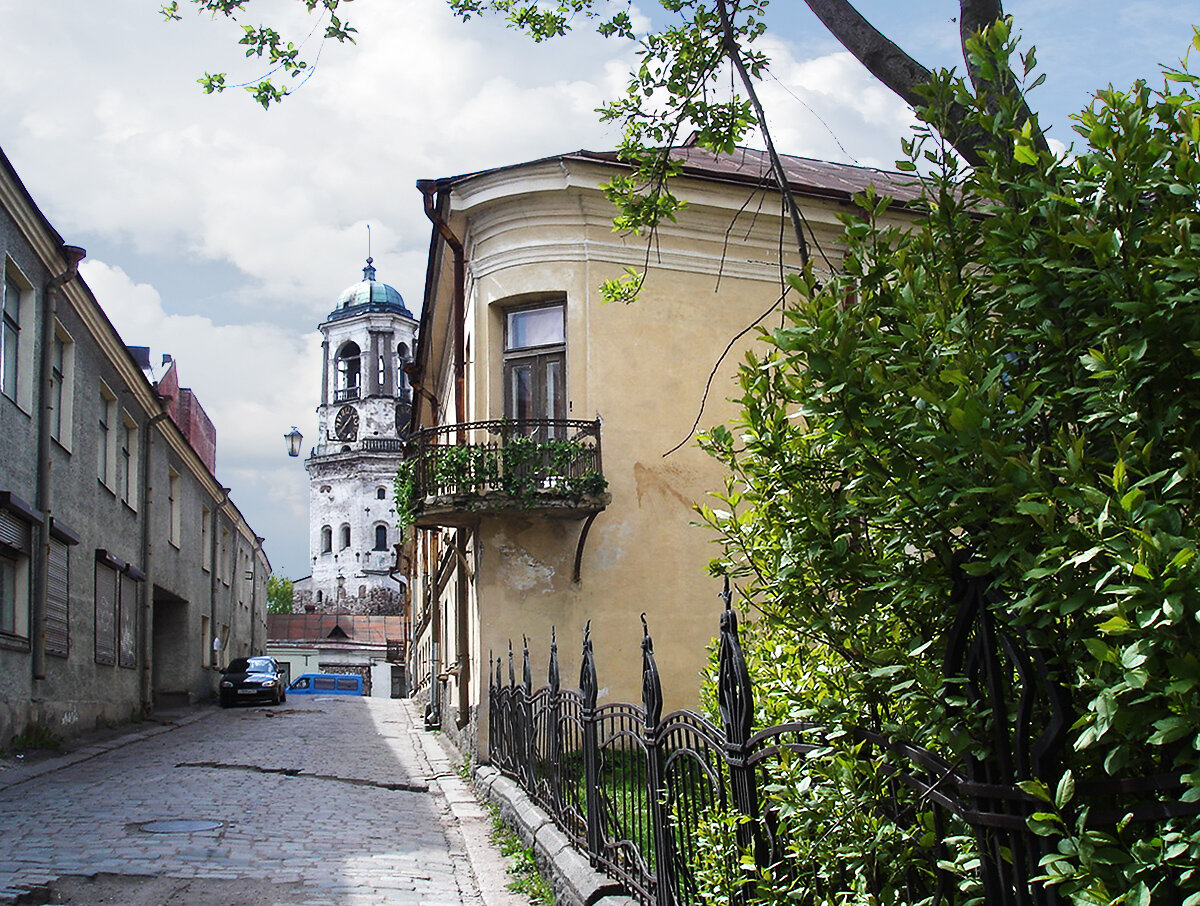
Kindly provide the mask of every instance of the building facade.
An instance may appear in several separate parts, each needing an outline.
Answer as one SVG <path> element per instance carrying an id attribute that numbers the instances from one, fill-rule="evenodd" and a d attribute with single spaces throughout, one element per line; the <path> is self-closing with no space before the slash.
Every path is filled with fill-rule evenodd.
<path id="1" fill-rule="evenodd" d="M 694 511 L 725 485 L 722 467 L 690 441 L 693 427 L 728 423 L 735 414 L 735 371 L 760 324 L 787 291 L 783 275 L 800 266 L 765 154 L 748 150 L 721 157 L 689 144 L 673 150 L 684 166 L 673 190 L 687 203 L 675 220 L 659 226 L 648 258 L 646 240 L 612 232 L 613 209 L 599 186 L 625 170 L 614 154 L 582 152 L 419 184 L 433 228 L 413 383 L 425 391 L 414 397 L 411 586 L 413 590 L 412 681 L 444 728 L 486 758 L 486 695 L 490 665 L 505 661 L 513 644 L 519 677 L 522 640 L 528 638 L 535 684 L 544 682 L 551 639 L 556 637 L 563 684 L 578 676 L 582 635 L 589 624 L 600 673 L 600 701 L 640 701 L 640 614 L 646 613 L 670 707 L 695 706 L 719 612 L 718 585 L 705 568 L 718 551 Z M 784 163 L 803 208 L 814 250 L 836 267 L 840 216 L 852 207 L 852 195 L 874 182 L 907 199 L 893 174 L 788 157 Z M 639 301 L 629 306 L 601 305 L 600 284 L 649 265 Z"/>
<path id="2" fill-rule="evenodd" d="M 0 396 L 0 746 L 34 726 L 65 736 L 151 712 L 157 706 L 200 700 L 214 692 L 218 669 L 232 657 L 261 651 L 265 644 L 265 584 L 270 568 L 261 543 L 171 411 L 173 401 L 147 379 L 143 360 L 128 349 L 75 269 L 84 252 L 67 245 L 40 212 L 5 156 L 0 152 L 0 258 L 4 271 Z M 194 436 L 198 447 L 215 446 L 215 436 Z M 196 424 L 208 423 L 196 403 Z"/>
<path id="3" fill-rule="evenodd" d="M 396 514 L 393 487 L 409 422 L 412 392 L 404 370 L 412 359 L 417 322 L 395 289 L 377 280 L 373 261 L 368 258 L 362 280 L 341 293 L 337 305 L 320 327 L 323 339 L 323 364 L 317 439 L 305 464 L 310 478 L 310 551 L 312 574 L 294 584 L 296 609 L 328 613 L 400 615 L 404 612 L 404 577 L 395 575 Z"/>

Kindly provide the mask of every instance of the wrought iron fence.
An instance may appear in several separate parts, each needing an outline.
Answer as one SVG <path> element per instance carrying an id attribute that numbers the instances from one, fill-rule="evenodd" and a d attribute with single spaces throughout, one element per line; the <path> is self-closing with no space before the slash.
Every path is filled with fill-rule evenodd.
<path id="1" fill-rule="evenodd" d="M 605 486 L 601 468 L 600 421 L 532 419 L 519 421 L 499 420 L 445 425 L 419 431 L 409 440 L 408 455 L 415 463 L 413 482 L 414 500 L 421 501 L 428 497 L 483 496 L 493 492 L 519 498 L 538 495 L 565 496 L 603 493 Z"/>
<path id="2" fill-rule="evenodd" d="M 491 763 L 520 784 L 597 867 L 624 884 L 644 905 L 685 906 L 699 903 L 699 830 L 719 815 L 736 816 L 727 826 L 736 840 L 734 861 L 725 866 L 734 902 L 746 902 L 753 890 L 753 875 L 737 864 L 736 852 L 750 854 L 755 867 L 778 878 L 801 873 L 814 880 L 813 900 L 838 891 L 843 865 L 796 865 L 787 823 L 769 789 L 798 766 L 827 757 L 834 746 L 831 728 L 809 723 L 789 723 L 752 732 L 752 689 L 726 584 L 725 609 L 720 618 L 717 690 L 721 725 L 693 711 L 662 714 L 663 696 L 649 631 L 643 614 L 643 704 L 597 704 L 598 682 L 589 625 L 584 632 L 579 690 L 560 689 L 557 644 L 552 635 L 547 686 L 533 690 L 527 641 L 519 682 L 510 642 L 507 683 L 498 657 L 489 666 L 489 734 Z M 1057 890 L 1034 881 L 1051 839 L 1031 833 L 1027 821 L 1041 805 L 1016 784 L 1038 778 L 1054 784 L 1070 718 L 1066 694 L 1050 678 L 1043 659 L 995 624 L 982 580 L 962 577 L 955 592 L 957 616 L 947 644 L 946 674 L 964 681 L 964 721 L 976 704 L 1001 717 L 989 725 L 995 755 L 952 765 L 935 753 L 866 729 L 835 732 L 875 766 L 877 812 L 894 825 L 921 867 L 890 883 L 906 886 L 911 900 L 951 906 L 981 899 L 989 906 L 1059 906 Z M 1126 797 L 1118 809 L 1097 820 L 1147 820 L 1196 813 L 1200 807 L 1179 799 L 1186 788 L 1178 774 L 1109 784 L 1106 794 Z M 976 867 L 952 871 L 954 840 L 972 840 Z"/>

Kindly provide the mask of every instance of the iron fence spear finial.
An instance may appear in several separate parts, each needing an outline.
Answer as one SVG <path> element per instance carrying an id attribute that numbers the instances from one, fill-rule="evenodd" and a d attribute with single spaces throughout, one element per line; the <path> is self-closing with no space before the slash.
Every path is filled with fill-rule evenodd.
<path id="1" fill-rule="evenodd" d="M 558 657 L 555 627 L 552 624 L 551 633 L 550 657 L 548 671 L 548 684 L 551 690 L 552 694 L 557 695 L 560 690 L 560 683 Z"/>
<path id="2" fill-rule="evenodd" d="M 653 642 L 648 629 L 646 615 L 643 611 L 641 618 L 643 629 L 642 649 L 643 659 L 643 681 L 642 685 L 644 717 L 644 722 L 648 731 L 658 726 L 661 715 L 662 707 L 662 694 L 661 683 L 653 652 Z"/>

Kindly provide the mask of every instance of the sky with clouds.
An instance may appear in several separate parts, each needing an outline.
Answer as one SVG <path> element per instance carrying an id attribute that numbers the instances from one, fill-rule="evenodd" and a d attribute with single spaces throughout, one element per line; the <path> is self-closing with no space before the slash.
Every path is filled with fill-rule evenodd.
<path id="1" fill-rule="evenodd" d="M 204 72 L 228 71 L 231 84 L 260 77 L 264 67 L 241 57 L 238 25 L 185 12 L 183 22 L 164 23 L 157 0 L 0 0 L 0 143 L 39 206 L 68 242 L 89 249 L 82 273 L 126 342 L 177 357 L 182 383 L 193 388 L 218 429 L 217 475 L 265 542 L 275 571 L 295 578 L 308 574 L 307 478 L 301 461 L 286 458 L 282 436 L 294 424 L 312 439 L 320 380 L 318 325 L 343 289 L 361 278 L 369 229 L 378 278 L 396 287 L 418 311 L 430 230 L 414 182 L 580 149 L 603 150 L 616 146 L 617 128 L 600 124 L 593 109 L 623 88 L 634 48 L 584 32 L 536 46 L 492 20 L 457 21 L 442 0 L 355 0 L 344 12 L 360 33 L 357 45 L 323 47 L 313 76 L 286 102 L 265 112 L 240 90 L 206 97 L 195 82 Z M 775 139 L 788 154 L 889 167 L 912 120 L 906 108 L 844 52 L 798 0 L 772 0 L 764 46 L 773 62 L 763 93 Z M 1200 17 L 1200 3 L 1124 0 L 1006 3 L 1049 79 L 1031 100 L 1057 141 L 1071 142 L 1069 114 L 1085 104 L 1093 88 L 1156 76 L 1158 62 L 1178 62 Z M 958 49 L 953 0 L 860 0 L 856 7 L 925 65 L 955 65 Z M 298 44 L 314 27 L 297 0 L 252 0 L 247 22 L 267 20 Z"/>

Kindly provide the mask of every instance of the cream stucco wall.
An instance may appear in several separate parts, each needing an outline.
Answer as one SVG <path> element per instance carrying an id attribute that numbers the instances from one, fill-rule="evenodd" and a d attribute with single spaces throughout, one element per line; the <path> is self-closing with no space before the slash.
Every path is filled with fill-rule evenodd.
<path id="1" fill-rule="evenodd" d="M 470 702 L 486 700 L 488 655 L 501 654 L 505 678 L 508 641 L 513 642 L 519 679 L 522 638 L 528 636 L 535 687 L 545 682 L 551 627 L 556 628 L 563 687 L 577 684 L 582 631 L 590 619 L 602 701 L 641 700 L 640 613 L 647 613 L 668 709 L 696 705 L 707 645 L 717 632 L 719 584 L 705 570 L 719 549 L 693 509 L 724 485 L 725 470 L 690 441 L 668 456 L 663 455 L 690 435 L 710 373 L 729 343 L 768 310 L 781 293 L 780 249 L 789 246 L 760 192 L 744 186 L 690 180 L 676 189 L 691 202 L 675 223 L 662 226 L 648 254 L 646 238 L 617 236 L 611 229 L 612 208 L 594 187 L 608 175 L 599 165 L 552 161 L 479 176 L 455 187 L 453 226 L 467 250 L 468 419 L 503 418 L 503 312 L 506 307 L 540 299 L 566 298 L 568 418 L 602 418 L 603 467 L 612 501 L 592 524 L 583 553 L 580 583 L 571 577 L 582 522 L 531 514 L 480 517 L 468 547 L 467 563 L 447 566 L 470 571 L 470 652 L 457 651 L 454 624 L 460 610 L 445 608 L 442 666 L 471 658 Z M 700 419 L 700 430 L 733 421 L 734 371 L 755 340 L 752 332 L 736 342 L 717 370 Z M 598 288 L 604 280 L 650 264 L 640 301 L 628 306 L 602 304 Z M 446 413 L 452 413 L 448 329 L 434 317 L 426 380 L 435 369 Z M 805 210 L 832 261 L 840 205 L 814 200 Z M 450 273 L 445 267 L 437 283 L 436 305 L 443 320 L 450 305 Z M 461 672 L 445 678 L 447 706 L 455 706 Z M 782 261 L 787 270 L 798 267 L 794 254 Z M 777 313 L 764 326 L 778 325 Z"/>

